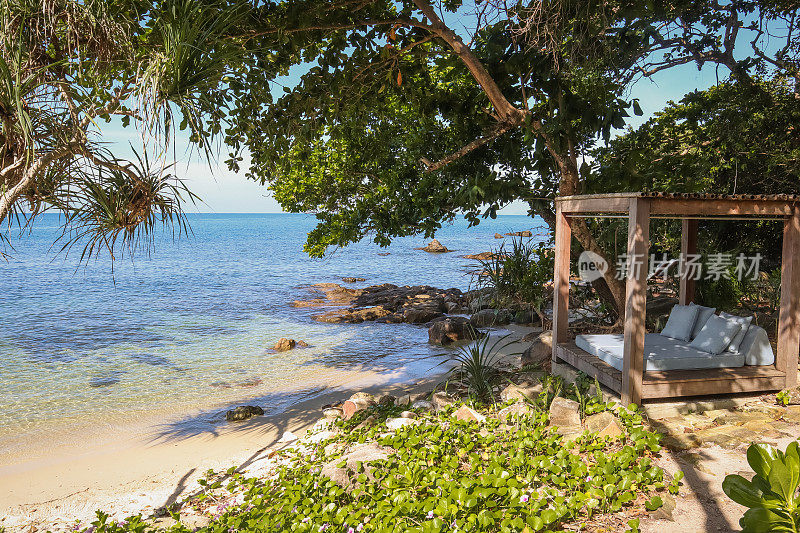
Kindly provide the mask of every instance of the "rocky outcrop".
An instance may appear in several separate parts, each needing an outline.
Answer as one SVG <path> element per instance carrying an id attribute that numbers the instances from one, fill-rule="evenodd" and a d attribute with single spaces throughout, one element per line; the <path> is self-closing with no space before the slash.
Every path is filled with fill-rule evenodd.
<path id="1" fill-rule="evenodd" d="M 476 254 L 471 254 L 462 256 L 463 258 L 472 260 L 485 261 L 489 261 L 497 258 L 499 259 L 504 257 L 504 255 L 491 252 L 483 252 Z"/>
<path id="2" fill-rule="evenodd" d="M 273 350 L 280 352 L 284 351 L 288 351 L 293 349 L 297 347 L 302 348 L 310 346 L 306 342 L 302 341 L 296 341 L 293 339 L 286 338 L 282 338 L 274 345 Z"/>
<path id="3" fill-rule="evenodd" d="M 525 231 L 510 232 L 505 234 L 505 236 L 520 237 L 530 237 L 532 236 L 532 232 L 528 230 L 523 230 Z"/>
<path id="4" fill-rule="evenodd" d="M 354 283 L 363 282 L 367 280 L 365 278 L 357 277 L 344 277 L 343 276 L 342 281 L 346 283 Z"/>
<path id="5" fill-rule="evenodd" d="M 265 414 L 262 408 L 258 406 L 240 406 L 226 412 L 226 421 L 239 421 L 246 420 L 254 416 L 259 416 Z"/>
<path id="6" fill-rule="evenodd" d="M 496 233 L 494 235 L 495 240 L 496 239 L 502 239 L 505 237 L 502 234 Z"/>
<path id="7" fill-rule="evenodd" d="M 508 325 L 513 318 L 510 312 L 506 310 L 484 309 L 473 314 L 470 318 L 470 324 L 476 328 Z"/>
<path id="8" fill-rule="evenodd" d="M 447 345 L 457 342 L 477 339 L 482 335 L 478 330 L 471 325 L 469 319 L 462 317 L 450 317 L 443 320 L 436 321 L 430 326 L 428 331 L 430 344 Z"/>
<path id="9" fill-rule="evenodd" d="M 333 284 L 319 284 L 309 288 L 317 294 L 312 300 L 294 302 L 295 306 L 319 307 L 327 305 L 340 307 L 311 317 L 318 321 L 330 323 L 359 323 L 367 321 L 374 321 L 390 323 L 405 323 L 425 324 L 441 317 L 448 311 L 466 309 L 467 301 L 459 289 L 439 289 L 428 286 L 409 286 L 401 287 L 391 284 L 383 284 L 360 289 L 349 289 Z"/>
<path id="10" fill-rule="evenodd" d="M 431 253 L 444 253 L 452 251 L 448 249 L 443 245 L 436 239 L 431 240 L 426 246 L 418 249 Z"/>

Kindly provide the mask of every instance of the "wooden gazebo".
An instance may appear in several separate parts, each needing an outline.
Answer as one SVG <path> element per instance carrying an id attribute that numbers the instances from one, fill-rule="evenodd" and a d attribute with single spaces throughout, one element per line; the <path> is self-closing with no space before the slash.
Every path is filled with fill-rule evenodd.
<path id="1" fill-rule="evenodd" d="M 563 361 L 598 380 L 606 386 L 620 393 L 624 403 L 640 403 L 644 400 L 675 397 L 777 390 L 796 386 L 800 345 L 800 197 L 785 195 L 704 195 L 637 192 L 556 197 L 555 256 L 553 321 L 553 362 Z M 696 253 L 698 219 L 739 220 L 783 220 L 782 275 L 776 358 L 774 365 L 695 370 L 644 371 L 645 311 L 649 254 L 649 223 L 651 218 L 682 218 L 681 254 Z M 569 219 L 573 217 L 605 217 L 628 217 L 628 257 L 640 257 L 642 262 L 626 279 L 626 303 L 624 311 L 623 370 L 619 371 L 570 342 L 568 336 L 568 316 L 571 234 Z M 688 305 L 694 298 L 694 282 L 685 275 L 680 280 L 679 303 Z"/>

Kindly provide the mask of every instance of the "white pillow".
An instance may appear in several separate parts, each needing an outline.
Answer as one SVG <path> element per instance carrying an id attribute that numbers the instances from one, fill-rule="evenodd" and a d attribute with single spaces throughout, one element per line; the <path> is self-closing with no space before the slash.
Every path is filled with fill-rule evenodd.
<path id="1" fill-rule="evenodd" d="M 719 316 L 728 320 L 734 321 L 740 325 L 741 329 L 737 335 L 733 339 L 727 349 L 728 352 L 739 353 L 742 341 L 743 341 L 747 333 L 753 317 L 741 317 L 729 314 L 725 312 L 721 312 Z"/>
<path id="2" fill-rule="evenodd" d="M 720 354 L 729 346 L 734 338 L 741 329 L 741 325 L 735 321 L 726 319 L 720 316 L 712 315 L 706 322 L 694 340 L 690 343 L 690 347 L 713 354 Z"/>
<path id="3" fill-rule="evenodd" d="M 702 328 L 705 324 L 708 319 L 716 312 L 716 308 L 707 307 L 698 305 L 694 303 L 690 303 L 689 305 L 697 308 L 698 312 L 697 319 L 693 327 L 690 339 L 694 339 L 699 333 Z"/>
<path id="4" fill-rule="evenodd" d="M 665 326 L 662 330 L 661 335 L 667 337 L 687 342 L 689 341 L 693 327 L 697 318 L 698 312 L 697 306 L 681 305 L 675 305 L 671 311 L 667 322 Z"/>

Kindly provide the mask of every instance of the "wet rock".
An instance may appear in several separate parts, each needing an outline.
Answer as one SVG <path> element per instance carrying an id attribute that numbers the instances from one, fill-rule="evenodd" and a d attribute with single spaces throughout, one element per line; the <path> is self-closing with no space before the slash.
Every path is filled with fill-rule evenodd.
<path id="1" fill-rule="evenodd" d="M 435 411 L 439 411 L 447 407 L 456 403 L 456 398 L 455 398 L 444 392 L 435 392 L 432 397 L 432 403 Z"/>
<path id="2" fill-rule="evenodd" d="M 373 306 L 373 307 L 353 309 L 340 309 L 329 311 L 320 315 L 311 316 L 314 320 L 326 323 L 360 323 L 366 321 L 375 321 L 391 315 L 391 311 L 382 306 Z"/>
<path id="3" fill-rule="evenodd" d="M 497 257 L 504 257 L 504 256 L 490 252 L 482 252 L 477 254 L 471 254 L 462 256 L 463 258 L 472 260 L 483 261 L 490 261 Z"/>
<path id="4" fill-rule="evenodd" d="M 559 433 L 564 434 L 567 432 L 573 432 L 576 427 L 580 432 L 581 424 L 579 410 L 579 404 L 575 401 L 560 397 L 556 397 L 552 402 L 549 411 L 549 421 L 548 425 L 559 428 Z"/>
<path id="5" fill-rule="evenodd" d="M 430 344 L 447 345 L 457 342 L 468 340 L 474 340 L 480 337 L 482 334 L 475 329 L 467 318 L 463 317 L 451 317 L 438 321 L 431 325 L 428 331 Z"/>
<path id="6" fill-rule="evenodd" d="M 363 282 L 367 280 L 365 278 L 357 277 L 344 277 L 343 276 L 342 281 L 346 283 L 352 283 Z"/>
<path id="7" fill-rule="evenodd" d="M 297 346 L 297 342 L 293 339 L 286 338 L 282 338 L 274 345 L 273 349 L 279 352 L 292 350 Z"/>
<path id="8" fill-rule="evenodd" d="M 444 313 L 440 310 L 438 305 L 422 305 L 410 308 L 404 311 L 403 316 L 403 321 L 408 323 L 417 324 L 424 324 L 430 322 L 435 319 L 444 316 Z"/>
<path id="9" fill-rule="evenodd" d="M 496 239 L 502 239 L 505 237 L 502 234 L 496 233 L 494 235 L 495 240 Z"/>
<path id="10" fill-rule="evenodd" d="M 523 353 L 520 359 L 521 366 L 547 366 L 552 358 L 552 331 L 547 331 L 538 335 L 532 343 Z"/>
<path id="11" fill-rule="evenodd" d="M 258 406 L 240 406 L 226 412 L 226 421 L 239 421 L 246 420 L 254 416 L 259 416 L 265 414 L 262 408 Z"/>
<path id="12" fill-rule="evenodd" d="M 519 385 L 511 384 L 501 391 L 500 396 L 502 401 L 533 400 L 542 392 L 542 386 L 540 382 L 536 384 L 524 385 Z"/>
<path id="13" fill-rule="evenodd" d="M 419 249 L 431 253 L 443 253 L 451 251 L 441 244 L 437 239 L 433 239 L 433 240 L 429 242 L 426 246 Z"/>
<path id="14" fill-rule="evenodd" d="M 486 419 L 486 417 L 466 405 L 462 405 L 453 415 L 457 420 L 464 421 L 474 422 L 479 423 L 483 423 Z"/>
<path id="15" fill-rule="evenodd" d="M 497 416 L 502 421 L 512 418 L 530 415 L 534 412 L 533 408 L 525 402 L 515 402 L 515 403 L 500 410 Z"/>
<path id="16" fill-rule="evenodd" d="M 510 232 L 505 234 L 505 236 L 522 237 L 530 237 L 532 236 L 532 232 L 528 230 L 523 230 L 525 231 Z"/>
<path id="17" fill-rule="evenodd" d="M 470 318 L 470 324 L 476 328 L 508 325 L 511 322 L 512 316 L 508 310 L 483 309 L 473 314 Z"/>

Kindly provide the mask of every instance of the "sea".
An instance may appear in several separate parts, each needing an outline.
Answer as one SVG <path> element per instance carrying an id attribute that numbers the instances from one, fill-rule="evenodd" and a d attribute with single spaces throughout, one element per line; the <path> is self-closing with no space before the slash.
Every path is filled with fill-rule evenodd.
<path id="1" fill-rule="evenodd" d="M 398 238 L 385 249 L 367 239 L 343 248 L 331 249 L 323 259 L 311 259 L 302 248 L 317 219 L 305 214 L 188 214 L 190 233 L 178 236 L 168 231 L 157 235 L 152 248 L 111 260 L 107 252 L 91 259 L 80 258 L 80 247 L 61 251 L 61 223 L 57 215 L 45 214 L 23 231 L 13 227 L 7 231 L 6 256 L 0 263 L 0 452 L 49 433 L 100 425 L 107 430 L 158 411 L 180 418 L 183 413 L 202 412 L 196 424 L 224 423 L 224 410 L 243 404 L 261 405 L 268 414 L 281 412 L 299 400 L 307 400 L 337 387 L 347 388 L 348 371 L 356 370 L 386 377 L 386 382 L 412 381 L 436 371 L 449 356 L 446 349 L 428 345 L 425 327 L 405 324 L 324 324 L 311 319 L 320 309 L 291 306 L 292 301 L 310 298 L 309 286 L 321 282 L 341 283 L 352 288 L 385 283 L 467 289 L 474 285 L 474 262 L 461 257 L 499 247 L 495 233 L 528 230 L 544 239 L 544 224 L 540 219 L 509 215 L 485 220 L 471 229 L 463 219 L 443 227 L 435 237 L 453 252 L 435 255 L 417 249 L 427 242 L 423 237 Z M 310 347 L 276 354 L 271 348 L 281 336 L 305 341 Z M 364 278 L 365 282 L 344 284 L 342 277 Z"/>

